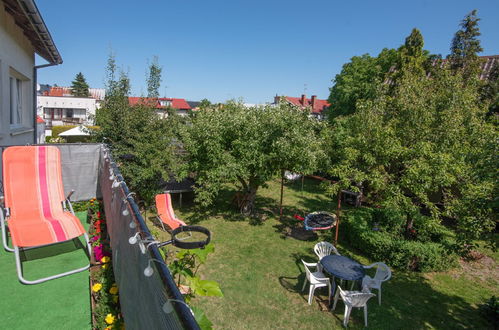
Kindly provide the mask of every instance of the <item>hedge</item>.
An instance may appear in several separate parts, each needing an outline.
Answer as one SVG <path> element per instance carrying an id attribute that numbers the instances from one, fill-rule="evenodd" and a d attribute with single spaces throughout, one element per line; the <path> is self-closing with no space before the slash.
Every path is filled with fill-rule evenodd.
<path id="1" fill-rule="evenodd" d="M 414 240 L 407 240 L 400 236 L 385 230 L 373 231 L 373 215 L 376 211 L 372 209 L 364 208 L 360 208 L 348 211 L 343 219 L 343 233 L 351 246 L 363 252 L 365 255 L 373 260 L 382 261 L 395 268 L 406 270 L 426 272 L 431 271 L 439 271 L 447 269 L 455 263 L 456 257 L 454 254 L 450 253 L 443 242 L 422 242 Z"/>

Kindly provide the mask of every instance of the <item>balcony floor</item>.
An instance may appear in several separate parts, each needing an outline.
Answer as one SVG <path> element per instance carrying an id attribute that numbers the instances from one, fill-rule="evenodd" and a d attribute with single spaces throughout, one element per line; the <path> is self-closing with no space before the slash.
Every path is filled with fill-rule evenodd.
<path id="1" fill-rule="evenodd" d="M 89 285 L 89 272 L 85 271 L 75 274 L 36 285 L 22 285 L 17 278 L 14 255 L 6 251 L 2 247 L 0 253 L 0 309 L 2 314 L 0 322 L 0 328 L 7 329 L 91 329 Z M 29 258 L 33 260 L 23 262 L 25 279 L 33 279 L 46 276 L 84 266 L 89 261 L 81 248 L 76 250 L 71 242 L 55 246 L 42 248 L 30 251 Z M 86 220 L 86 212 L 76 212 L 84 226 L 88 227 Z"/>

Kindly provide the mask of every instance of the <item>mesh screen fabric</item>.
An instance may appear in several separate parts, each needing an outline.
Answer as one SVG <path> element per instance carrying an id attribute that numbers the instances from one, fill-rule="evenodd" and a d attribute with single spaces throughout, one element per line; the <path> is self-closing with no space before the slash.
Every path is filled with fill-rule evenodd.
<path id="1" fill-rule="evenodd" d="M 113 189 L 113 181 L 109 180 L 111 166 L 118 180 L 122 178 L 112 160 L 106 161 L 105 157 L 101 157 L 100 166 L 101 170 L 100 183 L 105 209 L 113 256 L 113 267 L 116 281 L 120 291 L 120 302 L 127 329 L 200 329 L 187 306 L 181 304 L 173 303 L 171 313 L 167 313 L 162 309 L 169 298 L 184 301 L 167 268 L 163 265 L 155 261 L 151 262 L 154 272 L 151 277 L 145 277 L 144 272 L 151 258 L 161 260 L 157 247 L 153 245 L 143 253 L 138 243 L 133 245 L 129 243 L 129 238 L 133 236 L 140 230 L 142 238 L 150 237 L 150 233 L 133 199 L 126 196 L 130 193 L 124 183 Z M 129 211 L 127 215 L 123 215 L 123 211 L 126 207 Z M 132 222 L 136 226 L 129 226 Z"/>

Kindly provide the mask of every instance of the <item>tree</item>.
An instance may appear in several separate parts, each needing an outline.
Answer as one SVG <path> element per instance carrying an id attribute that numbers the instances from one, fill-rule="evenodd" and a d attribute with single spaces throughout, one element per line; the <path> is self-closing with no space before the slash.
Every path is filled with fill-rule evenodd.
<path id="1" fill-rule="evenodd" d="M 72 95 L 79 97 L 88 97 L 89 95 L 89 86 L 86 81 L 85 78 L 81 72 L 79 72 L 76 76 L 72 83 L 71 87 L 71 91 Z"/>
<path id="2" fill-rule="evenodd" d="M 155 112 L 154 108 L 145 103 L 130 107 L 128 100 L 130 85 L 128 75 L 121 70 L 118 74 L 115 58 L 112 54 L 108 60 L 107 70 L 106 96 L 102 106 L 96 113 L 96 121 L 100 128 L 95 134 L 99 140 L 109 144 L 115 158 L 120 164 L 120 169 L 131 189 L 137 193 L 147 203 L 152 202 L 155 194 L 161 191 L 161 179 L 168 180 L 176 165 L 176 158 L 175 154 L 177 147 L 174 142 L 177 117 L 173 116 L 163 119 L 159 119 Z"/>
<path id="3" fill-rule="evenodd" d="M 477 16 L 477 11 L 473 9 L 463 20 L 460 25 L 461 28 L 455 34 L 450 48 L 451 52 L 449 56 L 450 64 L 451 69 L 455 72 L 461 70 L 466 81 L 472 78 L 477 79 L 480 68 L 480 59 L 477 54 L 483 51 L 480 41 L 478 38 L 481 34 L 479 30 L 478 23 L 480 20 Z"/>
<path id="4" fill-rule="evenodd" d="M 200 101 L 200 103 L 199 108 L 201 109 L 205 109 L 213 105 L 212 104 L 208 99 L 205 98 Z"/>
<path id="5" fill-rule="evenodd" d="M 198 186 L 196 190 L 196 199 L 204 205 L 209 205 L 225 184 L 232 183 L 240 186 L 239 199 L 244 202 L 241 208 L 243 213 L 250 212 L 253 208 L 257 190 L 269 180 L 285 169 L 302 173 L 310 173 L 317 168 L 324 156 L 321 140 L 318 136 L 320 124 L 317 120 L 308 117 L 308 113 L 284 103 L 276 107 L 271 106 L 246 108 L 242 104 L 231 101 L 224 108 L 214 107 L 208 108 L 195 114 L 192 119 L 192 125 L 186 125 L 182 140 L 189 157 L 188 170 L 195 173 Z"/>
<path id="6" fill-rule="evenodd" d="M 497 158 L 490 155 L 497 154 L 498 131 L 485 120 L 486 107 L 480 100 L 480 95 L 476 86 L 463 86 L 463 76 L 459 73 L 452 75 L 448 70 L 442 69 L 430 79 L 425 79 L 424 73 L 410 65 L 401 65 L 395 85 L 381 85 L 372 99 L 359 102 L 355 113 L 350 116 L 337 118 L 333 123 L 333 134 L 331 148 L 332 167 L 330 173 L 339 178 L 340 184 L 333 186 L 331 192 L 336 193 L 344 187 L 357 191 L 359 182 L 365 189 L 365 194 L 371 203 L 395 209 L 405 216 L 408 237 L 414 223 L 414 219 L 423 209 L 430 215 L 427 226 L 439 224 L 443 215 L 455 219 L 458 247 L 463 250 L 470 249 L 473 241 L 494 227 L 492 203 L 497 192 Z M 418 50 L 412 51 L 405 50 L 402 63 L 421 63 L 419 57 L 425 56 Z M 420 49 L 423 43 L 411 43 Z"/>
<path id="7" fill-rule="evenodd" d="M 158 57 L 154 56 L 152 61 L 150 65 L 149 65 L 147 77 L 147 89 L 148 93 L 147 96 L 151 98 L 155 98 L 159 97 L 159 89 L 162 81 L 161 76 L 162 68 L 159 66 L 158 61 Z"/>
<path id="8" fill-rule="evenodd" d="M 341 73 L 335 76 L 333 87 L 330 90 L 330 94 L 328 101 L 331 105 L 328 111 L 328 117 L 333 118 L 351 114 L 355 112 L 357 103 L 360 100 L 370 99 L 374 96 L 379 84 L 383 83 L 391 68 L 395 66 L 397 62 L 397 51 L 393 49 L 383 49 L 381 53 L 376 57 L 372 57 L 368 54 L 352 57 L 351 61 L 343 66 Z"/>

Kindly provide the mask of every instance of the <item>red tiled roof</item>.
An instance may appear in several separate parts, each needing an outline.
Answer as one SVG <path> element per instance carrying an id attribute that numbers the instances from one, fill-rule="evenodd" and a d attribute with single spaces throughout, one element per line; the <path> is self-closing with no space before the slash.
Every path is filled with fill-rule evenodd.
<path id="1" fill-rule="evenodd" d="M 45 122 L 38 114 L 37 116 L 37 120 L 36 118 L 37 124 L 45 123 Z"/>
<path id="2" fill-rule="evenodd" d="M 307 108 L 307 107 L 311 108 L 311 112 L 314 113 L 318 114 L 325 110 L 326 108 L 330 106 L 330 105 L 327 100 L 324 100 L 315 98 L 313 108 L 312 105 L 312 100 L 307 98 L 304 98 L 304 102 L 302 102 L 302 98 L 300 97 L 293 97 L 285 96 L 285 99 L 292 104 L 298 106 L 302 108 Z"/>
<path id="3" fill-rule="evenodd" d="M 190 110 L 191 108 L 185 99 L 175 98 L 153 98 L 133 97 L 129 97 L 129 102 L 131 106 L 135 105 L 140 104 L 153 106 L 158 109 L 162 109 L 167 107 L 161 105 L 160 101 L 171 101 L 171 107 L 178 110 Z"/>

